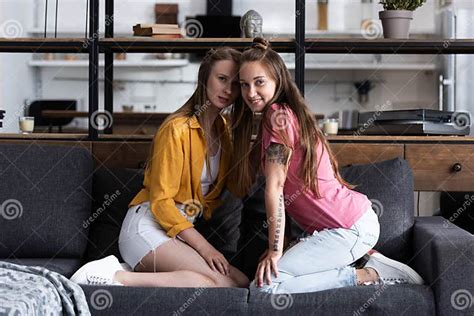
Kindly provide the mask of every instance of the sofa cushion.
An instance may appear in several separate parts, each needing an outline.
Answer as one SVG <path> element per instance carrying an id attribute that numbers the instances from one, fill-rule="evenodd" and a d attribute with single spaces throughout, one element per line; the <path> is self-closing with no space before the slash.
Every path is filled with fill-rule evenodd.
<path id="1" fill-rule="evenodd" d="M 30 266 L 39 266 L 55 272 L 59 273 L 68 278 L 72 276 L 81 266 L 81 259 L 77 258 L 21 258 L 17 259 L 11 258 L 6 259 L 0 259 L 0 260 L 16 264 Z"/>
<path id="2" fill-rule="evenodd" d="M 301 315 L 414 315 L 435 315 L 435 311 L 434 300 L 432 291 L 428 286 L 416 285 L 379 285 L 375 286 L 367 286 L 347 287 L 311 293 L 297 294 L 279 294 L 273 295 L 261 293 L 251 293 L 249 297 L 249 309 L 248 314 L 253 315 L 266 315 L 272 313 L 279 312 L 290 315 L 294 314 Z"/>
<path id="3" fill-rule="evenodd" d="M 342 168 L 341 173 L 342 177 L 350 183 L 358 186 L 354 189 L 364 194 L 372 201 L 372 206 L 379 218 L 381 229 L 379 240 L 375 248 L 387 256 L 400 261 L 407 261 L 411 253 L 412 230 L 414 223 L 414 205 L 413 182 L 413 174 L 406 160 L 398 158 L 393 159 L 371 164 L 358 165 L 354 165 Z"/>
<path id="4" fill-rule="evenodd" d="M 1 208 L 0 225 L 0 257 L 24 258 L 47 257 L 55 258 L 68 257 L 80 257 L 84 252 L 87 242 L 87 229 L 83 227 L 83 222 L 90 214 L 93 161 L 88 150 L 79 145 L 74 147 L 42 145 L 33 142 L 26 144 L 0 144 L 0 199 Z"/>
<path id="5" fill-rule="evenodd" d="M 105 287 L 81 285 L 84 291 L 92 314 L 117 315 L 235 315 L 246 315 L 248 293 L 248 289 L 236 288 L 178 288 L 162 287 L 150 288 L 118 286 L 109 286 Z"/>
<path id="6" fill-rule="evenodd" d="M 94 174 L 93 181 L 93 205 L 91 214 L 84 224 L 90 227 L 89 240 L 84 259 L 86 261 L 96 260 L 109 255 L 114 255 L 119 258 L 119 261 L 123 262 L 118 247 L 118 240 L 122 223 L 128 210 L 128 205 L 139 191 L 142 187 L 143 179 L 143 170 L 139 169 L 116 169 L 98 168 Z"/>

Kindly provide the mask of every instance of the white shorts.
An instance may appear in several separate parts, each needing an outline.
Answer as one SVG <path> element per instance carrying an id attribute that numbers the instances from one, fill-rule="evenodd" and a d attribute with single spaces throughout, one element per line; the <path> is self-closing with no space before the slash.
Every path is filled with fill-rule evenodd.
<path id="1" fill-rule="evenodd" d="M 133 206 L 129 209 L 125 218 L 122 224 L 118 243 L 119 247 L 120 253 L 125 262 L 134 269 L 139 262 L 151 251 L 153 251 L 158 247 L 167 241 L 172 240 L 158 223 L 155 219 L 151 211 L 149 202 L 144 202 L 139 205 Z"/>

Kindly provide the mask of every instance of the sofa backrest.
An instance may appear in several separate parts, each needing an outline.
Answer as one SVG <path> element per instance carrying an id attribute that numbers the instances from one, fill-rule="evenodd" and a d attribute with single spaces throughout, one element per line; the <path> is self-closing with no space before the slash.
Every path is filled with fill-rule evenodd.
<path id="1" fill-rule="evenodd" d="M 411 170 L 405 160 L 399 159 L 395 159 L 367 165 L 355 165 L 343 168 L 341 172 L 342 176 L 352 184 L 357 184 L 356 190 L 365 194 L 372 200 L 373 207 L 378 215 L 381 226 L 381 235 L 375 248 L 390 257 L 399 260 L 406 260 L 410 254 L 411 232 L 414 221 L 413 178 Z M 93 194 L 94 204 L 92 211 L 85 224 L 90 227 L 89 242 L 86 254 L 87 261 L 101 258 L 113 254 L 120 258 L 117 242 L 122 222 L 128 209 L 128 204 L 140 189 L 143 181 L 143 174 L 142 170 L 124 169 L 112 169 L 98 168 L 94 175 L 94 184 Z M 204 228 L 200 231 L 206 235 L 206 230 L 212 233 L 205 237 L 213 237 L 225 242 L 214 245 L 221 251 L 228 251 L 235 248 L 234 243 L 239 235 L 236 231 L 240 218 L 240 213 L 244 212 L 245 222 L 252 222 L 250 226 L 246 228 L 249 240 L 241 242 L 241 248 L 238 252 L 248 256 L 252 265 L 256 265 L 256 260 L 268 243 L 264 238 L 255 238 L 262 235 L 265 237 L 266 233 L 265 227 L 264 184 L 260 183 L 259 188 L 251 197 L 244 200 L 244 210 L 241 210 L 240 204 L 231 196 L 225 195 L 225 204 L 215 211 L 216 215 L 211 223 L 211 229 Z M 256 251 L 249 249 L 255 246 L 248 241 L 260 241 Z"/>
<path id="2" fill-rule="evenodd" d="M 83 227 L 83 222 L 89 217 L 91 206 L 91 197 L 93 162 L 88 150 L 79 146 L 73 147 L 30 144 L 0 144 L 0 258 L 78 258 L 82 256 L 85 250 L 87 242 L 87 229 Z"/>
<path id="3" fill-rule="evenodd" d="M 413 175 L 407 161 L 400 158 L 393 159 L 371 164 L 359 165 L 354 165 L 342 168 L 341 173 L 342 177 L 350 183 L 358 186 L 354 189 L 364 194 L 372 201 L 372 206 L 374 210 L 378 215 L 381 228 L 380 238 L 375 248 L 385 255 L 398 260 L 407 261 L 411 253 L 411 234 L 414 223 L 414 208 Z"/>
<path id="4" fill-rule="evenodd" d="M 111 169 L 102 167 L 95 171 L 93 179 L 93 205 L 91 214 L 84 225 L 90 226 L 89 241 L 84 260 L 89 261 L 99 259 L 109 255 L 115 255 L 122 261 L 118 246 L 118 240 L 122 223 L 128 210 L 128 205 L 143 186 L 143 170 L 135 169 L 117 168 Z M 216 209 L 210 221 L 198 220 L 194 227 L 217 249 L 225 254 L 235 251 L 238 238 L 238 227 L 240 220 L 240 212 L 241 204 L 239 200 L 231 196 L 228 192 L 224 191 L 220 198 L 224 201 L 223 205 Z"/>
<path id="5" fill-rule="evenodd" d="M 112 169 L 101 167 L 94 172 L 93 183 L 93 204 L 91 214 L 84 224 L 85 226 L 90 227 L 89 234 L 89 240 L 84 259 L 84 261 L 96 260 L 110 255 L 114 255 L 119 258 L 119 261 L 123 262 L 119 251 L 118 240 L 122 223 L 128 211 L 128 205 L 143 186 L 143 170 L 135 169 L 120 169 L 116 168 Z"/>

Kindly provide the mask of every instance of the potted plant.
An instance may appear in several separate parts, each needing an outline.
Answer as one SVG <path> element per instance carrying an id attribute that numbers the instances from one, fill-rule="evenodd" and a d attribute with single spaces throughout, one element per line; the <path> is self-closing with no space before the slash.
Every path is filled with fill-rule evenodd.
<path id="1" fill-rule="evenodd" d="M 413 11 L 424 4 L 427 0 L 380 0 L 380 4 L 384 6 L 384 11 L 379 11 L 379 18 L 381 19 L 385 38 L 400 39 L 408 39 L 410 23 L 413 18 Z"/>

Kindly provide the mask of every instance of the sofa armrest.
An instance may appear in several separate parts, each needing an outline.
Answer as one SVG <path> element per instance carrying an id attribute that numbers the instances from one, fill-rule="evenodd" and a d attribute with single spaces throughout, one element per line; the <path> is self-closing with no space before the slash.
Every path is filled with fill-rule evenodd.
<path id="1" fill-rule="evenodd" d="M 439 216 L 431 217 L 416 217 L 413 233 L 414 240 L 413 251 L 414 249 L 413 265 L 433 291 L 438 315 L 451 315 L 455 313 L 471 313 L 474 308 L 473 298 L 474 292 L 474 236 L 468 232 L 456 226 L 447 220 Z"/>

